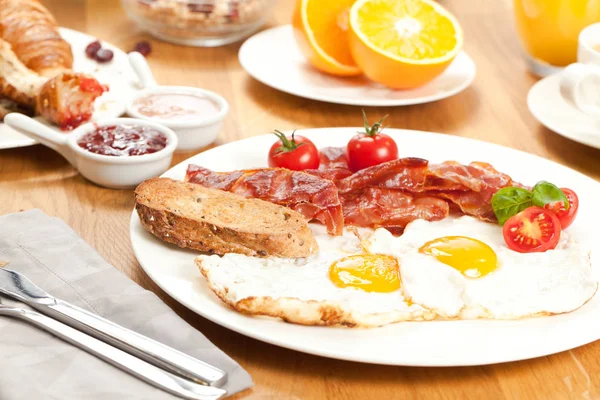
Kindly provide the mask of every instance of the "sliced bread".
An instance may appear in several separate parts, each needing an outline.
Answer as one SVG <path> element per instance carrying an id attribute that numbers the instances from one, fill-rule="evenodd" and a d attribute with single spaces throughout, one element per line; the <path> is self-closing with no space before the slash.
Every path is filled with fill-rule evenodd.
<path id="1" fill-rule="evenodd" d="M 190 183 L 164 178 L 152 178 L 141 183 L 135 190 L 135 205 L 142 224 L 146 230 L 162 240 L 179 246 L 213 254 L 237 253 L 252 256 L 305 257 L 318 251 L 318 245 L 305 219 L 301 214 L 285 207 L 257 199 L 245 198 L 239 195 Z"/>

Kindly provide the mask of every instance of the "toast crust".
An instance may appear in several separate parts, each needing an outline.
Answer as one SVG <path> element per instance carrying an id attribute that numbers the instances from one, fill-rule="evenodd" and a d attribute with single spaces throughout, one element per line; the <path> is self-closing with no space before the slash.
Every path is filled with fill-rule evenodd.
<path id="1" fill-rule="evenodd" d="M 135 206 L 141 222 L 145 229 L 160 239 L 183 248 L 188 248 L 212 254 L 223 255 L 227 253 L 236 253 L 250 256 L 305 257 L 316 252 L 318 245 L 306 221 L 302 215 L 285 207 L 256 199 L 248 199 L 239 195 L 166 178 L 153 178 L 142 183 L 135 190 Z"/>

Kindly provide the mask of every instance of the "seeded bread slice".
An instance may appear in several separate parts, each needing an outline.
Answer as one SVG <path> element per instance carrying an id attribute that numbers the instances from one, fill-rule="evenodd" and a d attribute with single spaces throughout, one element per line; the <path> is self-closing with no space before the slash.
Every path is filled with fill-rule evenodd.
<path id="1" fill-rule="evenodd" d="M 305 219 L 301 214 L 285 207 L 257 199 L 245 198 L 239 195 L 190 183 L 164 178 L 152 178 L 141 183 L 135 190 L 135 206 L 142 224 L 146 230 L 162 240 L 182 247 L 219 255 L 227 253 L 236 253 L 253 256 L 305 257 L 318 251 L 318 245 Z"/>

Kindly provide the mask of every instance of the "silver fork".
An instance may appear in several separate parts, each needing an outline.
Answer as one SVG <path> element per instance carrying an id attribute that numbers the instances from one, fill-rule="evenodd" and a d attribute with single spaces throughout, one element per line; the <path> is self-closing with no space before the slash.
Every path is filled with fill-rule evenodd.
<path id="1" fill-rule="evenodd" d="M 227 392 L 223 389 L 199 384 L 168 372 L 114 347 L 42 314 L 36 311 L 2 304 L 2 299 L 0 296 L 0 315 L 20 319 L 30 323 L 72 344 L 134 376 L 147 382 L 167 392 L 185 399 L 202 400 L 215 400 L 223 397 Z"/>

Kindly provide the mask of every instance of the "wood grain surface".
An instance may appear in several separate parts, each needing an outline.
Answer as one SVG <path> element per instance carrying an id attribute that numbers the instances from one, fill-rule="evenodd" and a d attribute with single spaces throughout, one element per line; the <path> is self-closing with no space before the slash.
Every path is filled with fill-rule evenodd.
<path id="1" fill-rule="evenodd" d="M 67 222 L 107 260 L 144 287 L 156 292 L 167 304 L 248 370 L 255 381 L 255 388 L 236 395 L 236 399 L 471 399 L 496 398 L 519 399 L 585 399 L 600 398 L 600 342 L 552 356 L 527 361 L 480 367 L 446 368 L 413 368 L 370 365 L 326 359 L 280 348 L 245 337 L 216 325 L 189 311 L 162 292 L 145 274 L 134 257 L 129 240 L 129 219 L 133 204 L 132 191 L 103 189 L 85 180 L 58 154 L 42 146 L 0 151 L 0 214 L 33 208 L 38 208 Z M 539 125 L 526 108 L 526 94 L 536 79 L 526 71 L 515 29 L 510 0 L 447 0 L 441 2 L 455 13 L 465 30 L 465 48 L 477 64 L 477 76 L 473 85 L 457 96 L 430 104 L 392 108 L 377 108 L 369 111 L 372 119 L 390 114 L 388 122 L 393 127 L 434 131 L 493 142 L 545 157 L 570 167 L 596 179 L 600 179 L 600 151 L 567 140 Z M 80 30 L 129 50 L 141 39 L 150 39 L 153 49 L 149 62 L 160 83 L 200 86 L 220 93 L 230 101 L 231 109 L 217 143 L 222 143 L 279 129 L 361 125 L 360 108 L 316 102 L 285 94 L 260 84 L 245 73 L 236 59 L 240 43 L 218 48 L 189 48 L 163 43 L 150 38 L 128 20 L 118 0 L 44 0 L 62 26 Z M 266 27 L 289 23 L 293 5 L 292 0 L 281 0 Z M 194 154 L 176 154 L 174 165 Z"/>

